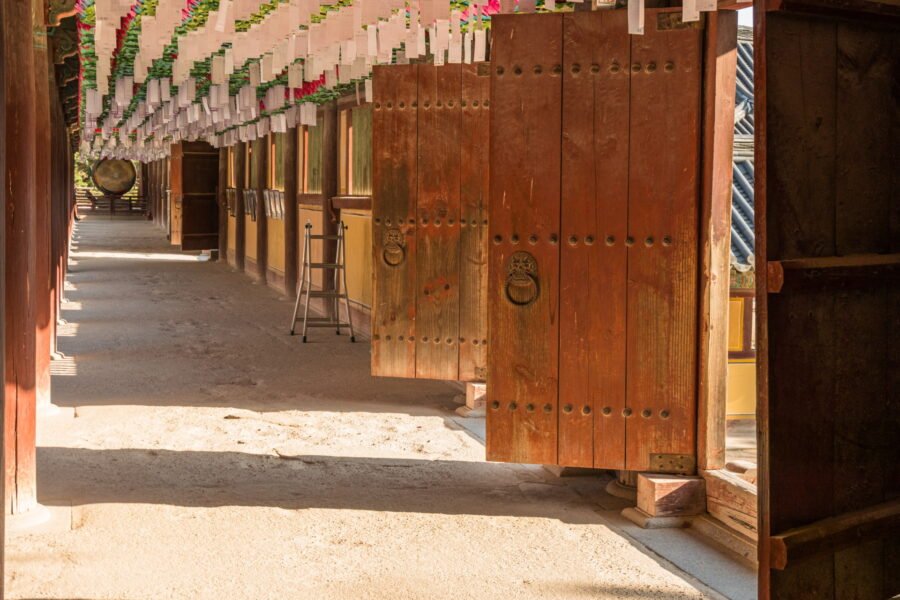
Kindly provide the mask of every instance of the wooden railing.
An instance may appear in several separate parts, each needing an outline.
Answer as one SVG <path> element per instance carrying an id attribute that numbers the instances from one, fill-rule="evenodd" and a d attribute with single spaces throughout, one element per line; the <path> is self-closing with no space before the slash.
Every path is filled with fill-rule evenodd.
<path id="1" fill-rule="evenodd" d="M 96 190 L 88 188 L 76 188 L 76 202 L 81 212 L 103 213 L 114 214 L 120 213 L 125 214 L 144 214 L 147 210 L 146 199 L 138 193 L 136 188 L 121 196 L 113 196 L 105 195 Z"/>

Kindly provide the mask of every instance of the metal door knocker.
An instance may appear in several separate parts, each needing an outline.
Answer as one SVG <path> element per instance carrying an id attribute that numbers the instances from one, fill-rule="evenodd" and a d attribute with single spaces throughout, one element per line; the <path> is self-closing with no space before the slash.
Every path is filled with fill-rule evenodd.
<path id="1" fill-rule="evenodd" d="M 505 294 L 510 302 L 518 306 L 526 306 L 535 301 L 539 292 L 539 286 L 537 278 L 537 263 L 534 257 L 528 252 L 521 251 L 513 254 L 508 261 L 507 272 L 507 279 L 505 285 Z"/>
<path id="2" fill-rule="evenodd" d="M 389 229 L 384 232 L 383 241 L 384 248 L 382 256 L 384 261 L 387 265 L 392 267 L 400 265 L 405 259 L 404 236 L 402 232 L 398 229 Z"/>

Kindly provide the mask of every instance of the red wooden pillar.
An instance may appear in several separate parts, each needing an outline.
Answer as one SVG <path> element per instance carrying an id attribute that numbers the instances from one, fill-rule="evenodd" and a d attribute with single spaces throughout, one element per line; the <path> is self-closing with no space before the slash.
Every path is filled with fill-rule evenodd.
<path id="1" fill-rule="evenodd" d="M 6 196 L 5 250 L 6 256 L 5 289 L 5 352 L 4 387 L 5 399 L 4 416 L 5 474 L 7 511 L 19 514 L 35 506 L 35 317 L 34 309 L 35 253 L 35 105 L 32 11 L 31 3 L 6 1 L 3 5 L 2 43 L 5 95 L 4 117 L 6 121 L 3 152 L 6 158 L 4 181 Z"/>
<path id="2" fill-rule="evenodd" d="M 49 405 L 51 391 L 50 362 L 52 324 L 51 289 L 51 250 L 50 246 L 51 212 L 51 160 L 52 153 L 50 113 L 50 60 L 47 31 L 44 21 L 44 0 L 32 0 L 32 14 L 34 65 L 34 90 L 33 95 L 35 106 L 34 155 L 35 177 L 34 181 L 35 239 L 35 266 L 34 270 L 35 284 L 34 292 L 36 337 L 35 343 L 36 389 L 36 404 L 41 407 Z"/>

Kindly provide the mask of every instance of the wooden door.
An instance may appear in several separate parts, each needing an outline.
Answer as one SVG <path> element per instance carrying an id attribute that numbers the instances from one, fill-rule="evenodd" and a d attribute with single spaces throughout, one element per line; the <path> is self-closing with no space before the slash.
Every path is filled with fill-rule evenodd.
<path id="1" fill-rule="evenodd" d="M 882 18 L 878 24 L 825 19 L 821 17 L 768 11 L 756 33 L 757 67 L 756 237 L 760 456 L 760 598 L 881 599 L 900 593 L 900 346 L 900 202 L 897 160 L 900 153 L 900 101 L 896 89 L 900 63 L 899 27 Z"/>
<path id="2" fill-rule="evenodd" d="M 375 299 L 373 307 L 372 370 L 373 375 L 451 380 L 483 381 L 486 375 L 487 187 L 487 122 L 489 111 L 489 72 L 486 64 L 476 65 L 422 65 L 376 69 L 374 76 L 373 135 L 373 232 Z"/>
<path id="3" fill-rule="evenodd" d="M 683 24 L 676 9 L 648 10 L 645 36 L 629 36 L 625 10 L 495 18 L 492 54 L 490 308 L 491 353 L 488 407 L 488 456 L 492 459 L 614 469 L 692 472 L 696 462 L 696 356 L 702 30 L 700 24 Z"/>

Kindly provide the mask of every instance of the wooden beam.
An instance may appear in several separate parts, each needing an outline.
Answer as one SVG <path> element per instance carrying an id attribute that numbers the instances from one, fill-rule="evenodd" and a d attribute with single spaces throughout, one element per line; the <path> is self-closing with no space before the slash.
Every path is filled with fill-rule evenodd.
<path id="1" fill-rule="evenodd" d="M 825 553 L 830 553 L 843 548 L 860 545 L 864 542 L 880 538 L 900 529 L 900 499 L 898 499 L 815 522 L 809 525 L 795 528 L 781 534 L 770 536 L 769 543 L 772 568 L 782 570 L 795 561 Z"/>
<path id="2" fill-rule="evenodd" d="M 732 155 L 734 118 L 737 45 L 737 14 L 733 10 L 708 13 L 705 41 L 703 136 L 701 239 L 701 263 L 698 376 L 698 467 L 702 470 L 722 469 L 725 465 L 726 393 L 728 350 L 728 321 L 730 260 Z"/>

